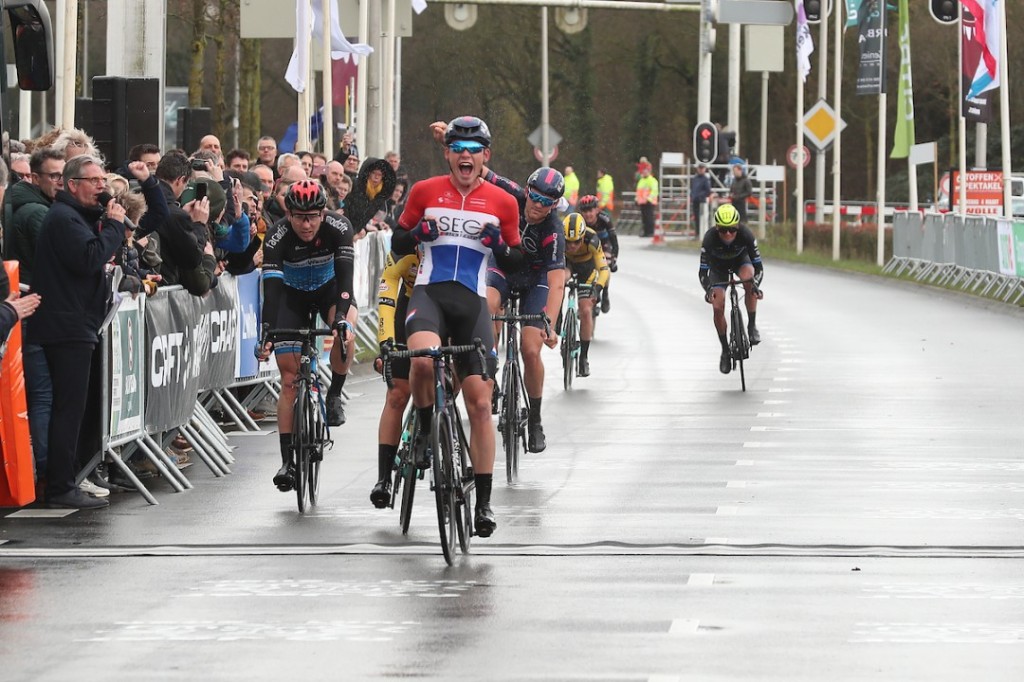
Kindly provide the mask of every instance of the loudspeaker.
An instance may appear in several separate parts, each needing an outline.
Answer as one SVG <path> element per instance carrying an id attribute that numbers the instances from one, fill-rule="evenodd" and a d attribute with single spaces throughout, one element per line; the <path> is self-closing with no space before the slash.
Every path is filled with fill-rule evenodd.
<path id="1" fill-rule="evenodd" d="M 157 144 L 159 140 L 160 110 L 161 106 L 159 80 L 154 78 L 103 77 L 93 78 L 92 134 L 109 167 L 117 167 L 127 160 L 129 149 L 137 144 L 148 143 Z"/>
<path id="2" fill-rule="evenodd" d="M 92 98 L 76 98 L 75 103 L 75 117 L 74 124 L 76 128 L 86 131 L 91 137 L 93 126 L 93 102 Z"/>
<path id="3" fill-rule="evenodd" d="M 177 123 L 177 145 L 189 155 L 199 148 L 201 138 L 212 133 L 212 117 L 211 108 L 179 108 Z"/>

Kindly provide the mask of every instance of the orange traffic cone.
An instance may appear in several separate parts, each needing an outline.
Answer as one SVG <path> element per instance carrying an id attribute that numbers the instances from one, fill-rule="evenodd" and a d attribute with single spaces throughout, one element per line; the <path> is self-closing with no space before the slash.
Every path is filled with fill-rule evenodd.
<path id="1" fill-rule="evenodd" d="M 660 221 L 656 221 L 655 224 L 654 234 L 651 243 L 657 245 L 664 245 L 666 242 L 663 230 L 661 226 Z"/>

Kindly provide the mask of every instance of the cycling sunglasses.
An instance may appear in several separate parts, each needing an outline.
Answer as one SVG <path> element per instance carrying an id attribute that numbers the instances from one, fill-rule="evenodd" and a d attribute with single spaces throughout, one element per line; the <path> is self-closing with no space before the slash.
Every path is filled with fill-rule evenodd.
<path id="1" fill-rule="evenodd" d="M 717 228 L 719 232 L 728 233 L 737 233 L 739 228 L 735 227 L 719 227 Z"/>
<path id="2" fill-rule="evenodd" d="M 551 207 L 557 203 L 557 199 L 555 199 L 539 193 L 532 189 L 527 192 L 530 200 L 544 207 Z"/>
<path id="3" fill-rule="evenodd" d="M 478 142 L 470 141 L 456 141 L 449 145 L 449 150 L 454 153 L 459 154 L 467 150 L 470 154 L 476 154 L 481 152 L 485 149 L 484 145 Z"/>

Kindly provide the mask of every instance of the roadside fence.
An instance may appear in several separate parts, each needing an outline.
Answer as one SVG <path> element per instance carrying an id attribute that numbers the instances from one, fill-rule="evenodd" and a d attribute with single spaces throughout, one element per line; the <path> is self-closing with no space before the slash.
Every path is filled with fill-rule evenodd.
<path id="1" fill-rule="evenodd" d="M 893 256 L 883 269 L 885 273 L 994 297 L 1015 304 L 1024 297 L 1024 222 L 1001 218 L 932 213 L 914 213 L 895 213 L 893 220 Z"/>

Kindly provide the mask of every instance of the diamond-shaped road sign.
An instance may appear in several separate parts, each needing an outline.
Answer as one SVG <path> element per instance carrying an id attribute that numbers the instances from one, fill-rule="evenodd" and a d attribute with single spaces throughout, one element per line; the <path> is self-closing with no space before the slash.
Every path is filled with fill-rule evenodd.
<path id="1" fill-rule="evenodd" d="M 548 128 L 548 142 L 551 147 L 555 147 L 562 141 L 562 137 L 554 128 L 549 125 Z M 542 129 L 540 126 L 528 136 L 528 141 L 535 147 L 540 148 L 542 141 Z"/>
<path id="2" fill-rule="evenodd" d="M 837 121 L 834 110 L 823 100 L 819 100 L 804 116 L 803 120 L 805 136 L 819 149 L 825 149 L 833 140 L 836 134 L 837 124 L 840 131 L 846 127 L 846 122 L 841 120 Z"/>
<path id="3" fill-rule="evenodd" d="M 794 8 L 792 2 L 780 0 L 720 0 L 716 19 L 717 23 L 728 24 L 761 25 L 779 25 L 786 26 L 792 23 L 794 16 Z"/>

